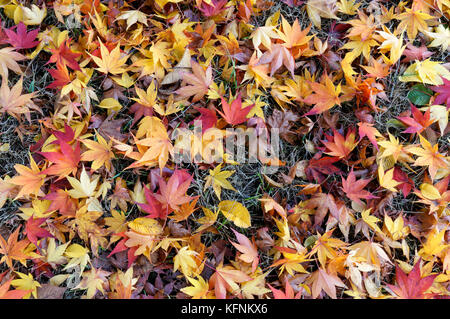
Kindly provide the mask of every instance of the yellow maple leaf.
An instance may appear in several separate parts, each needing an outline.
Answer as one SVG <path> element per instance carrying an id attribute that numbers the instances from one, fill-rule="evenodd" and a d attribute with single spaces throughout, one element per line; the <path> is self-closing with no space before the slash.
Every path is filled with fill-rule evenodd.
<path id="1" fill-rule="evenodd" d="M 441 77 L 444 77 L 450 81 L 450 73 L 440 62 L 436 61 L 432 61 L 429 59 L 422 61 L 417 61 L 406 69 L 403 75 L 399 77 L 399 80 L 403 82 L 419 82 L 427 84 L 436 85 L 441 85 L 444 83 Z"/>
<path id="2" fill-rule="evenodd" d="M 116 18 L 118 20 L 126 20 L 127 25 L 127 29 L 134 24 L 138 22 L 145 24 L 146 26 L 148 25 L 147 21 L 147 17 L 146 14 L 138 10 L 127 10 L 129 11 L 125 11 Z"/>
<path id="3" fill-rule="evenodd" d="M 198 275 L 197 278 L 199 279 L 197 280 L 188 276 L 186 277 L 192 286 L 190 286 L 180 289 L 180 291 L 190 296 L 194 299 L 204 299 L 208 298 L 209 287 L 209 283 L 202 278 L 202 277 Z"/>
<path id="4" fill-rule="evenodd" d="M 37 299 L 37 288 L 41 286 L 39 282 L 35 281 L 31 273 L 25 274 L 20 272 L 16 272 L 16 273 L 19 277 L 19 279 L 15 279 L 11 281 L 11 285 L 20 290 L 29 291 L 31 291 L 22 298 L 26 299 L 30 299 L 29 298 L 32 294 L 34 298 Z"/>
<path id="5" fill-rule="evenodd" d="M 229 200 L 225 200 L 220 202 L 218 206 L 219 209 L 225 217 L 233 222 L 237 226 L 243 228 L 247 228 L 251 226 L 251 222 L 250 215 L 246 207 L 240 203 L 236 201 Z"/>
<path id="6" fill-rule="evenodd" d="M 422 32 L 427 30 L 428 26 L 427 21 L 428 20 L 434 19 L 434 17 L 429 15 L 430 14 L 425 13 L 420 10 L 416 10 L 405 8 L 405 12 L 401 13 L 395 18 L 402 21 L 399 23 L 398 29 L 402 30 L 406 29 L 408 37 L 411 42 L 416 38 L 418 31 Z"/>
<path id="7" fill-rule="evenodd" d="M 214 170 L 209 170 L 209 176 L 207 176 L 206 181 L 204 188 L 204 190 L 212 185 L 213 188 L 215 193 L 219 200 L 220 200 L 221 190 L 223 188 L 231 190 L 236 191 L 236 190 L 227 179 L 228 178 L 236 171 L 221 171 L 222 165 L 224 164 L 220 163 Z"/>
<path id="8" fill-rule="evenodd" d="M 378 168 L 378 174 L 379 182 L 380 186 L 393 192 L 397 192 L 396 186 L 400 184 L 402 184 L 393 179 L 394 168 L 391 169 L 385 172 L 383 168 L 383 165 L 379 165 Z"/>
<path id="9" fill-rule="evenodd" d="M 84 145 L 88 147 L 88 150 L 81 155 L 81 161 L 92 161 L 91 168 L 94 172 L 95 171 L 104 165 L 109 172 L 111 169 L 111 161 L 114 157 L 114 153 L 112 151 L 112 139 L 108 142 L 99 134 L 97 132 L 96 136 L 97 142 L 90 140 L 84 139 L 86 140 L 81 140 Z"/>
<path id="10" fill-rule="evenodd" d="M 115 48 L 110 52 L 106 46 L 99 40 L 100 48 L 101 58 L 95 56 L 89 53 L 88 53 L 92 58 L 97 65 L 96 71 L 97 70 L 102 73 L 107 74 L 112 74 L 117 75 L 126 72 L 126 68 L 123 68 L 129 56 L 130 55 L 126 55 L 121 58 L 120 46 L 118 43 Z"/>

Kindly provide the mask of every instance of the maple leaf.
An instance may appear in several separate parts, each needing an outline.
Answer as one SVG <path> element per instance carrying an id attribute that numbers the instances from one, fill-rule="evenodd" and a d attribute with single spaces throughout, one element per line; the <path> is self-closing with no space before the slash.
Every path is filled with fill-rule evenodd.
<path id="1" fill-rule="evenodd" d="M 420 31 L 422 32 L 427 31 L 428 27 L 427 21 L 435 18 L 426 13 L 425 13 L 420 10 L 416 10 L 405 8 L 405 12 L 400 14 L 395 18 L 401 21 L 399 25 L 398 24 L 398 29 L 406 29 L 408 37 L 411 42 L 416 38 L 418 32 Z"/>
<path id="2" fill-rule="evenodd" d="M 217 166 L 214 170 L 209 170 L 209 176 L 207 176 L 206 181 L 204 188 L 204 190 L 212 185 L 213 189 L 219 200 L 220 200 L 221 190 L 223 188 L 231 190 L 236 191 L 236 190 L 227 179 L 228 178 L 236 171 L 221 171 L 222 166 L 222 162 L 221 164 Z"/>
<path id="3" fill-rule="evenodd" d="M 126 183 L 122 178 L 118 177 L 115 181 L 115 187 L 112 194 L 107 198 L 110 200 L 110 205 L 111 209 L 114 209 L 118 205 L 122 211 L 127 211 L 127 202 L 131 202 L 131 199 L 130 194 L 126 186 Z"/>
<path id="4" fill-rule="evenodd" d="M 305 116 L 319 114 L 324 112 L 330 109 L 336 105 L 340 105 L 341 101 L 339 97 L 341 91 L 341 87 L 340 83 L 335 87 L 331 79 L 326 74 L 323 79 L 324 84 L 320 83 L 312 82 L 310 84 L 314 94 L 312 94 L 303 99 L 303 102 L 309 104 L 316 104 L 309 112 L 303 115 Z"/>
<path id="5" fill-rule="evenodd" d="M 339 7 L 338 11 L 348 15 L 353 15 L 357 14 L 357 10 L 361 4 L 360 3 L 356 3 L 356 0 L 339 0 L 341 1 L 336 4 Z"/>
<path id="6" fill-rule="evenodd" d="M 401 62 L 405 63 L 417 60 L 421 61 L 426 59 L 435 53 L 428 51 L 427 47 L 425 45 L 420 47 L 416 47 L 410 43 L 408 43 L 403 53 L 405 57 Z"/>
<path id="7" fill-rule="evenodd" d="M 274 128 L 278 129 L 281 137 L 292 144 L 294 144 L 295 140 L 296 132 L 293 130 L 291 130 L 294 123 L 299 120 L 300 117 L 295 113 L 289 110 L 285 111 L 282 111 L 275 109 L 272 114 L 267 120 L 267 124 L 273 129 Z"/>
<path id="8" fill-rule="evenodd" d="M 397 192 L 397 190 L 395 187 L 399 185 L 400 183 L 396 181 L 393 177 L 394 172 L 394 168 L 391 169 L 385 172 L 382 165 L 378 165 L 378 174 L 379 182 L 380 186 L 393 192 Z"/>
<path id="9" fill-rule="evenodd" d="M 138 10 L 130 10 L 124 12 L 115 19 L 120 20 L 126 20 L 127 25 L 127 29 L 134 24 L 138 22 L 139 22 L 147 26 L 147 18 L 146 14 Z"/>
<path id="10" fill-rule="evenodd" d="M 221 264 L 216 267 L 214 274 L 211 276 L 210 281 L 214 288 L 216 298 L 221 299 L 226 299 L 227 291 L 235 295 L 239 293 L 240 289 L 238 283 L 240 283 L 252 280 L 252 278 L 243 272 L 239 270 L 237 270 L 230 266 L 224 266 Z"/>
<path id="11" fill-rule="evenodd" d="M 232 229 L 239 243 L 231 242 L 234 247 L 242 253 L 238 258 L 247 263 L 252 264 L 252 272 L 256 272 L 255 271 L 258 265 L 259 261 L 258 251 L 254 241 L 255 240 L 251 241 L 245 236 Z"/>
<path id="12" fill-rule="evenodd" d="M 285 292 L 282 291 L 271 286 L 270 284 L 268 285 L 272 292 L 274 297 L 274 299 L 300 299 L 302 294 L 302 290 L 299 290 L 294 296 L 294 291 L 288 280 L 286 280 L 285 285 Z"/>
<path id="13" fill-rule="evenodd" d="M 318 270 L 311 274 L 307 281 L 312 283 L 311 288 L 313 298 L 316 299 L 320 294 L 323 291 L 329 296 L 333 299 L 337 299 L 336 292 L 336 287 L 348 288 L 337 276 L 329 274 L 320 267 Z"/>
<path id="14" fill-rule="evenodd" d="M 310 261 L 305 254 L 305 251 L 299 251 L 286 247 L 279 247 L 275 246 L 276 249 L 281 252 L 284 258 L 281 258 L 274 262 L 271 266 L 272 267 L 282 266 L 280 268 L 281 272 L 287 271 L 291 276 L 294 276 L 295 272 L 300 273 L 308 273 L 308 271 L 303 267 L 302 263 L 305 262 Z"/>
<path id="15" fill-rule="evenodd" d="M 427 84 L 435 85 L 442 85 L 443 83 L 442 78 L 444 77 L 450 80 L 450 71 L 445 68 L 439 61 L 432 61 L 429 59 L 422 61 L 417 61 L 406 69 L 403 75 L 399 77 L 399 80 L 403 82 L 419 82 Z"/>
<path id="16" fill-rule="evenodd" d="M 189 246 L 185 246 L 178 250 L 177 254 L 174 258 L 174 271 L 177 271 L 179 268 L 183 274 L 187 277 L 194 275 L 195 275 L 195 271 L 197 267 L 197 263 L 195 259 L 195 257 L 199 255 L 197 252 L 189 249 Z"/>
<path id="17" fill-rule="evenodd" d="M 160 218 L 164 219 L 167 217 L 168 213 L 167 213 L 163 210 L 162 205 L 155 197 L 153 193 L 150 190 L 150 189 L 145 186 L 144 187 L 144 193 L 147 203 L 137 203 L 139 207 L 147 213 L 149 218 Z"/>
<path id="18" fill-rule="evenodd" d="M 319 182 L 321 182 L 325 179 L 324 175 L 329 175 L 340 172 L 340 169 L 333 165 L 332 164 L 339 161 L 339 158 L 335 157 L 321 157 L 318 152 L 309 162 L 305 170 L 305 173 L 308 179 L 308 180 L 312 181 L 314 179 Z"/>
<path id="19" fill-rule="evenodd" d="M 47 10 L 45 4 L 42 9 L 37 6 L 38 5 L 32 4 L 30 8 L 24 6 L 20 6 L 23 16 L 22 20 L 25 25 L 40 25 L 44 19 L 47 14 Z"/>
<path id="20" fill-rule="evenodd" d="M 212 68 L 210 64 L 205 72 L 201 65 L 193 60 L 191 60 L 192 74 L 187 73 L 183 73 L 183 81 L 189 84 L 177 90 L 176 93 L 181 95 L 183 97 L 187 97 L 194 96 L 191 102 L 196 102 L 202 99 L 208 92 L 209 88 L 213 81 L 212 76 Z"/>
<path id="21" fill-rule="evenodd" d="M 45 229 L 40 227 L 46 220 L 46 218 L 36 218 L 32 217 L 27 220 L 24 233 L 26 234 L 28 239 L 36 246 L 38 246 L 37 242 L 39 238 L 43 238 L 52 237 L 54 236 Z"/>
<path id="22" fill-rule="evenodd" d="M 10 278 L 9 280 L 0 285 L 0 299 L 21 299 L 32 291 L 29 290 L 22 290 L 18 289 L 14 290 L 9 290 L 11 285 L 11 283 L 14 278 Z"/>
<path id="23" fill-rule="evenodd" d="M 88 53 L 92 58 L 99 68 L 95 69 L 105 74 L 113 74 L 115 75 L 123 73 L 127 70 L 123 67 L 127 60 L 130 55 L 126 55 L 121 58 L 120 47 L 118 43 L 113 50 L 109 51 L 107 47 L 99 40 L 101 56 L 101 58 Z"/>
<path id="24" fill-rule="evenodd" d="M 180 289 L 180 291 L 190 296 L 194 299 L 203 299 L 207 298 L 207 295 L 209 291 L 209 286 L 208 282 L 204 280 L 201 276 L 197 276 L 198 280 L 195 279 L 188 276 L 187 278 L 188 280 L 192 286 L 187 287 Z"/>
<path id="25" fill-rule="evenodd" d="M 229 2 L 226 0 L 212 0 L 210 1 L 212 2 L 208 3 L 207 2 L 202 0 L 201 5 L 198 9 L 207 17 L 212 17 L 216 16 L 220 14 L 226 9 L 229 8 L 225 5 Z"/>
<path id="26" fill-rule="evenodd" d="M 440 45 L 442 52 L 447 51 L 450 45 L 450 29 L 444 27 L 444 25 L 437 25 L 439 26 L 435 27 L 435 32 L 424 31 L 425 34 L 429 37 L 433 39 L 433 41 L 428 45 L 431 47 L 439 47 Z"/>
<path id="27" fill-rule="evenodd" d="M 146 91 L 143 90 L 136 86 L 135 89 L 138 98 L 132 98 L 136 103 L 132 105 L 130 111 L 135 114 L 132 124 L 133 125 L 143 116 L 153 116 L 153 108 L 158 104 L 157 99 L 157 90 L 153 81 L 148 87 Z"/>
<path id="28" fill-rule="evenodd" d="M 429 141 L 419 134 L 420 142 L 422 147 L 412 147 L 408 148 L 408 151 L 413 154 L 418 156 L 413 165 L 418 166 L 428 166 L 428 170 L 432 179 L 434 179 L 439 169 L 448 171 L 449 165 L 447 158 L 443 155 L 438 152 L 439 144 L 432 145 Z"/>
<path id="29" fill-rule="evenodd" d="M 315 216 L 315 221 L 314 225 L 316 226 L 321 224 L 328 211 L 335 219 L 340 220 L 340 211 L 337 206 L 334 197 L 330 194 L 321 193 L 317 193 L 310 199 L 309 199 L 305 208 L 310 209 L 316 209 Z"/>
<path id="30" fill-rule="evenodd" d="M 336 19 L 340 19 L 334 14 L 337 12 L 338 8 L 335 1 L 323 0 L 308 0 L 306 4 L 306 10 L 308 15 L 310 19 L 317 28 L 321 29 L 321 18 Z"/>
<path id="31" fill-rule="evenodd" d="M 46 262 L 50 264 L 53 268 L 56 268 L 58 264 L 59 265 L 66 263 L 67 259 L 63 255 L 67 247 L 70 243 L 70 242 L 61 245 L 57 245 L 56 241 L 53 237 L 48 240 L 48 244 L 47 247 L 45 251 Z"/>
<path id="32" fill-rule="evenodd" d="M 30 258 L 29 255 L 24 252 L 25 248 L 31 243 L 28 239 L 25 239 L 18 241 L 18 238 L 20 230 L 20 225 L 9 237 L 7 241 L 0 235 L 0 254 L 4 255 L 0 258 L 0 263 L 6 262 L 6 263 L 10 269 L 14 269 L 13 260 L 17 260 L 26 267 L 26 259 Z"/>
<path id="33" fill-rule="evenodd" d="M 83 167 L 82 171 L 80 175 L 80 179 L 78 180 L 75 178 L 68 176 L 67 175 L 67 179 L 73 188 L 67 192 L 73 198 L 85 198 L 93 196 L 97 187 L 99 179 L 99 176 L 93 178 L 93 180 L 90 179 L 84 167 Z"/>
<path id="34" fill-rule="evenodd" d="M 53 152 L 37 152 L 41 155 L 48 159 L 52 164 L 46 169 L 41 172 L 41 174 L 53 175 L 58 176 L 57 181 L 71 174 L 75 174 L 77 170 L 78 164 L 80 160 L 80 146 L 78 141 L 73 149 L 67 142 L 60 141 L 60 150 Z"/>
<path id="35" fill-rule="evenodd" d="M 22 74 L 22 70 L 17 62 L 18 61 L 26 60 L 27 58 L 23 55 L 19 53 L 14 51 L 14 48 L 10 47 L 5 47 L 0 49 L 0 75 L 2 76 L 3 80 L 8 78 L 8 70 L 11 70 L 18 74 Z"/>
<path id="36" fill-rule="evenodd" d="M 424 277 L 421 276 L 421 272 L 420 268 L 421 258 L 416 263 L 413 268 L 408 275 L 396 264 L 396 278 L 397 286 L 387 284 L 388 287 L 394 292 L 398 299 L 424 299 L 430 295 L 425 293 L 432 285 L 437 275 L 431 275 Z"/>
<path id="37" fill-rule="evenodd" d="M 92 268 L 92 269 L 83 273 L 83 278 L 79 284 L 74 288 L 79 289 L 87 290 L 86 298 L 92 299 L 98 291 L 104 294 L 104 285 L 107 281 L 107 278 L 111 273 L 101 269 Z"/>
<path id="38" fill-rule="evenodd" d="M 324 154 L 326 154 L 340 158 L 347 158 L 356 146 L 359 142 L 355 141 L 356 136 L 354 128 L 350 128 L 347 132 L 346 136 L 341 135 L 338 131 L 334 130 L 334 135 L 332 136 L 325 134 L 328 140 L 321 142 L 331 151 Z"/>
<path id="39" fill-rule="evenodd" d="M 360 137 L 359 142 L 361 141 L 363 137 L 367 136 L 367 137 L 377 150 L 379 149 L 376 137 L 382 137 L 381 133 L 371 124 L 366 122 L 359 122 L 358 125 L 358 132 Z"/>
<path id="40" fill-rule="evenodd" d="M 219 211 L 213 212 L 209 209 L 204 207 L 202 207 L 203 213 L 204 211 L 205 216 L 196 220 L 197 222 L 201 224 L 201 226 L 194 232 L 196 233 L 201 232 L 207 229 L 211 226 L 217 221 L 217 216 L 218 218 Z"/>
<path id="41" fill-rule="evenodd" d="M 77 52 L 73 52 L 69 46 L 70 44 L 70 39 L 61 42 L 58 48 L 50 49 L 52 55 L 46 64 L 52 63 L 56 63 L 58 69 L 60 65 L 61 66 L 65 66 L 69 67 L 73 70 L 82 71 L 76 59 L 83 54 Z M 53 78 L 55 76 L 52 74 Z"/>
<path id="42" fill-rule="evenodd" d="M 333 228 L 322 235 L 318 234 L 316 241 L 310 252 L 305 256 L 310 257 L 315 254 L 317 254 L 318 260 L 324 269 L 326 264 L 327 259 L 334 259 L 339 255 L 335 249 L 342 249 L 346 247 L 348 243 L 342 242 L 341 240 L 334 238 L 330 238 L 334 230 Z"/>
<path id="43" fill-rule="evenodd" d="M 265 26 L 259 27 L 254 30 L 250 36 L 252 40 L 253 45 L 258 54 L 259 57 L 262 53 L 259 48 L 261 44 L 265 47 L 265 48 L 270 50 L 272 46 L 272 39 L 277 39 L 280 37 L 276 31 L 275 27 L 268 25 L 270 26 Z"/>
<path id="44" fill-rule="evenodd" d="M 55 69 L 48 69 L 48 71 L 53 78 L 55 80 L 46 87 L 48 88 L 62 88 L 73 81 L 70 73 L 66 66 L 61 64 L 57 63 L 57 68 Z"/>
<path id="45" fill-rule="evenodd" d="M 357 181 L 354 173 L 352 169 L 348 176 L 345 180 L 342 176 L 342 188 L 348 198 L 356 202 L 361 204 L 361 198 L 366 199 L 379 198 L 371 194 L 370 192 L 363 190 L 366 186 L 371 180 L 370 179 L 364 180 L 366 179 L 361 179 Z"/>
<path id="46" fill-rule="evenodd" d="M 8 86 L 7 82 L 6 77 L 2 79 L 2 84 L 0 88 L 0 113 L 7 113 L 12 116 L 18 119 L 21 114 L 25 114 L 28 121 L 31 122 L 30 113 L 30 108 L 38 111 L 42 113 L 40 109 L 35 105 L 32 99 L 36 94 L 35 92 L 26 94 L 22 94 L 23 86 L 23 78 L 21 77 L 11 89 Z"/>
<path id="47" fill-rule="evenodd" d="M 39 282 L 35 281 L 31 273 L 25 274 L 20 272 L 16 272 L 16 273 L 19 277 L 19 279 L 15 279 L 11 281 L 11 285 L 18 289 L 18 290 L 27 291 L 28 293 L 22 298 L 27 299 L 28 299 L 32 294 L 35 299 L 37 299 L 37 288 L 41 286 Z"/>
<path id="48" fill-rule="evenodd" d="M 408 176 L 407 174 L 397 167 L 395 167 L 393 177 L 396 181 L 400 183 L 400 184 L 396 186 L 399 190 L 400 189 L 403 194 L 404 197 L 408 196 L 411 190 L 414 183 Z"/>
<path id="49" fill-rule="evenodd" d="M 80 161 L 92 161 L 91 168 L 93 171 L 97 170 L 104 165 L 109 172 L 111 169 L 111 159 L 115 158 L 114 154 L 112 151 L 112 141 L 107 142 L 102 136 L 97 133 L 96 136 L 97 142 L 90 140 L 84 139 L 80 141 L 90 149 L 81 154 Z"/>
<path id="50" fill-rule="evenodd" d="M 141 140 L 136 140 L 135 143 L 137 144 L 141 154 L 136 158 L 133 158 L 138 160 L 126 168 L 138 167 L 147 164 L 151 166 L 158 164 L 161 173 L 169 157 L 169 153 L 173 155 L 173 145 L 172 145 L 165 127 L 161 120 L 155 117 L 145 117 L 141 121 L 137 135 L 139 137 L 144 134 L 149 134 L 149 136 Z M 138 146 L 144 146 L 148 148 L 145 150 Z M 125 145 L 127 149 L 129 149 L 129 145 Z M 146 131 L 148 133 L 140 133 Z"/>
<path id="51" fill-rule="evenodd" d="M 15 169 L 19 175 L 14 177 L 9 180 L 10 183 L 20 186 L 21 188 L 15 199 L 19 198 L 22 196 L 36 195 L 34 196 L 44 195 L 40 188 L 44 185 L 46 175 L 42 173 L 30 153 L 30 168 L 20 164 L 13 165 Z"/>
<path id="52" fill-rule="evenodd" d="M 351 251 L 356 251 L 354 257 L 361 257 L 368 263 L 374 266 L 378 271 L 381 266 L 381 261 L 391 263 L 389 258 L 383 249 L 381 245 L 375 242 L 369 241 L 361 241 L 347 248 Z"/>
<path id="53" fill-rule="evenodd" d="M 202 130 L 202 134 L 203 134 L 209 129 L 216 126 L 217 120 L 216 111 L 205 108 L 195 107 L 196 110 L 200 112 L 201 115 L 194 121 L 198 120 L 201 122 Z"/>
<path id="54" fill-rule="evenodd" d="M 179 206 L 192 200 L 193 198 L 185 194 L 189 187 L 193 178 L 193 177 L 186 172 L 182 170 L 176 170 L 169 179 L 167 183 L 160 177 L 159 180 L 159 189 L 158 193 L 153 195 L 162 205 L 162 211 L 164 212 L 164 216 L 166 216 L 175 210 L 179 210 Z"/>
<path id="55" fill-rule="evenodd" d="M 31 30 L 30 32 L 27 32 L 27 28 L 23 22 L 20 22 L 17 26 L 6 29 L 3 30 L 8 38 L 6 41 L 7 42 L 17 49 L 29 49 L 34 47 L 38 45 L 41 41 L 35 41 L 37 35 L 40 29 Z M 13 31 L 14 27 L 16 30 L 16 32 Z"/>
<path id="56" fill-rule="evenodd" d="M 262 64 L 270 64 L 270 76 L 272 76 L 283 64 L 290 73 L 293 78 L 294 76 L 295 61 L 291 52 L 284 45 L 278 44 L 273 44 L 270 50 L 265 52 L 260 58 L 258 63 L 255 64 L 255 66 Z"/>
<path id="57" fill-rule="evenodd" d="M 313 36 L 307 36 L 312 26 L 310 26 L 303 30 L 300 29 L 300 25 L 298 19 L 295 20 L 292 26 L 290 26 L 287 20 L 282 16 L 282 25 L 283 31 L 278 32 L 281 40 L 285 43 L 282 45 L 289 49 L 295 59 L 304 53 L 309 50 L 309 42 Z"/>
<path id="58" fill-rule="evenodd" d="M 247 115 L 253 107 L 255 105 L 250 105 L 246 107 L 242 108 L 242 104 L 241 93 L 239 93 L 237 97 L 233 100 L 231 104 L 228 104 L 226 100 L 222 96 L 221 99 L 223 114 L 221 111 L 217 110 L 227 123 L 233 125 L 237 125 L 243 123 L 247 121 Z"/>
<path id="59" fill-rule="evenodd" d="M 434 101 L 434 104 L 440 105 L 445 103 L 448 110 L 449 108 L 450 110 L 450 79 L 445 79 L 447 78 L 442 77 L 442 85 L 438 86 L 432 86 L 431 89 L 438 94 Z"/>
<path id="60" fill-rule="evenodd" d="M 266 272 L 253 278 L 252 280 L 242 283 L 241 288 L 241 294 L 243 298 L 248 299 L 255 299 L 255 296 L 262 298 L 264 295 L 270 292 L 270 290 L 265 287 L 266 283 L 266 277 L 268 274 L 268 272 Z"/>
<path id="61" fill-rule="evenodd" d="M 429 108 L 423 115 L 416 107 L 411 104 L 411 108 L 412 118 L 403 116 L 396 118 L 398 119 L 409 127 L 401 133 L 420 134 L 436 120 L 431 119 L 430 110 Z"/>
<path id="62" fill-rule="evenodd" d="M 236 201 L 228 200 L 224 200 L 219 203 L 218 208 L 221 213 L 228 219 L 232 221 L 237 226 L 243 228 L 247 228 L 251 226 L 251 221 L 250 214 L 246 207 L 240 203 Z"/>

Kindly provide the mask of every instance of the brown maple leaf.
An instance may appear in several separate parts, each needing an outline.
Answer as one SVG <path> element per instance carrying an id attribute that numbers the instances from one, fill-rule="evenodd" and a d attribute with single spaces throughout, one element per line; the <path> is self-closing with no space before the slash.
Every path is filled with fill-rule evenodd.
<path id="1" fill-rule="evenodd" d="M 280 44 L 274 44 L 271 49 L 263 54 L 260 59 L 256 66 L 262 64 L 270 64 L 270 75 L 271 77 L 283 64 L 290 73 L 293 78 L 294 78 L 295 61 L 293 56 L 289 49 L 284 46 Z"/>
<path id="2" fill-rule="evenodd" d="M 193 96 L 192 102 L 196 102 L 200 100 L 208 93 L 209 87 L 213 83 L 212 76 L 212 68 L 210 64 L 205 72 L 200 64 L 192 60 L 191 65 L 193 73 L 183 73 L 183 80 L 190 85 L 188 85 L 178 89 L 176 93 L 184 97 L 188 97 Z"/>

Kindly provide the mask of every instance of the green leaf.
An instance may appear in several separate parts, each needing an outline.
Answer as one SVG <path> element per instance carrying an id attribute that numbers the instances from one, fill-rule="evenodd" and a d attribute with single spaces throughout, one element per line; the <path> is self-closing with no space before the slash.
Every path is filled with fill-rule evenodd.
<path id="1" fill-rule="evenodd" d="M 411 90 L 408 94 L 407 96 L 410 101 L 414 104 L 419 106 L 426 105 L 429 103 L 431 96 L 433 96 L 433 91 L 426 87 L 422 84 L 418 84 L 413 86 Z"/>

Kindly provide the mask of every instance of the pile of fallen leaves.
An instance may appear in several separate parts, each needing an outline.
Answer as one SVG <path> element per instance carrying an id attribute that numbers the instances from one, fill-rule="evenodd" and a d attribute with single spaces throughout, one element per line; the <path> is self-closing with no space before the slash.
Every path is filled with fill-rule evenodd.
<path id="1" fill-rule="evenodd" d="M 31 135 L 35 142 L 23 145 L 29 152 L 24 164 L 14 163 L 15 172 L 3 172 L 0 181 L 0 206 L 14 210 L 0 225 L 0 298 L 276 298 L 446 298 L 450 297 L 449 193 L 448 118 L 450 105 L 449 30 L 450 6 L 449 0 L 382 1 L 342 0 L 157 0 L 153 1 L 43 0 L 29 4 L 16 0 L 0 0 L 0 112 L 3 120 L 11 117 L 17 124 L 12 133 L 25 142 L 24 136 Z M 243 164 L 232 159 L 224 142 L 230 128 L 253 128 L 256 134 L 279 132 L 282 144 L 302 151 L 294 164 L 279 156 L 258 155 L 260 184 L 272 192 L 254 193 L 260 207 L 249 209 L 244 201 L 232 200 L 242 186 L 230 182 Z M 194 123 L 202 123 L 201 132 L 186 141 L 177 140 L 175 130 L 194 131 Z M 186 150 L 191 163 L 178 163 L 175 158 L 179 149 Z M 295 190 L 294 200 L 281 196 L 286 189 Z M 15 151 L 6 143 L 1 144 L 0 153 Z M 271 175 L 265 170 L 270 167 L 279 169 Z M 270 151 L 270 144 L 263 143 L 258 146 Z"/>

